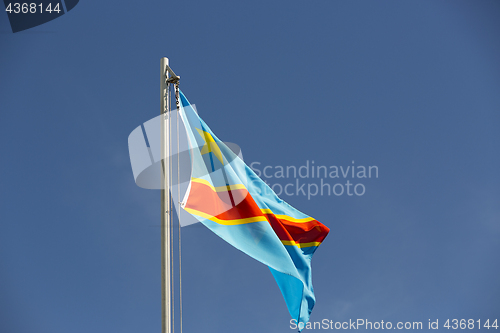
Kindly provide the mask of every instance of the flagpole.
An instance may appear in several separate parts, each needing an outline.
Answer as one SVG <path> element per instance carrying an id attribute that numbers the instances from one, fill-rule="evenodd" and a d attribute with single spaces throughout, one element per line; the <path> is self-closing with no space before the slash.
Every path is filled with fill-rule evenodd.
<path id="1" fill-rule="evenodd" d="M 162 216 L 161 225 L 161 245 L 162 295 L 162 333 L 172 333 L 172 320 L 171 315 L 172 311 L 171 300 L 172 283 L 171 272 L 171 209 L 170 186 L 170 146 L 168 129 L 170 121 L 170 103 L 169 84 L 166 80 L 170 77 L 167 69 L 169 64 L 169 59 L 164 56 L 161 60 L 161 147 L 163 175 L 161 197 Z"/>

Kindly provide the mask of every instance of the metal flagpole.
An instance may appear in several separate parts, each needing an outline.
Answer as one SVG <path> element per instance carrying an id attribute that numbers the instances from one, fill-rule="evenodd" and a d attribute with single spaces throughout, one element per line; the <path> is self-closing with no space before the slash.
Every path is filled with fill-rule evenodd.
<path id="1" fill-rule="evenodd" d="M 163 173 L 161 197 L 162 216 L 161 227 L 161 253 L 162 287 L 162 333 L 172 333 L 172 320 L 171 315 L 172 311 L 171 300 L 172 283 L 171 274 L 171 209 L 170 186 L 170 146 L 168 129 L 170 121 L 170 102 L 169 87 L 170 83 L 167 82 L 169 75 L 168 67 L 169 61 L 167 57 L 161 58 L 161 153 Z"/>

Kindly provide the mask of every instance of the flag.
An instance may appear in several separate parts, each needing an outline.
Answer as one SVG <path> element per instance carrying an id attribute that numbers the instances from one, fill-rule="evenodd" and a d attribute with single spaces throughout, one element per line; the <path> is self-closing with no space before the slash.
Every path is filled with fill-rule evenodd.
<path id="1" fill-rule="evenodd" d="M 269 267 L 282 293 L 291 316 L 296 320 L 299 327 L 303 327 L 308 321 L 315 302 L 311 274 L 311 257 L 328 233 L 329 229 L 313 218 L 300 212 L 278 197 L 267 184 L 258 177 L 236 154 L 217 138 L 207 125 L 198 115 L 184 95 L 180 92 L 180 112 L 188 137 L 192 167 L 191 178 L 186 194 L 181 204 L 183 208 L 220 237 L 238 249 Z"/>

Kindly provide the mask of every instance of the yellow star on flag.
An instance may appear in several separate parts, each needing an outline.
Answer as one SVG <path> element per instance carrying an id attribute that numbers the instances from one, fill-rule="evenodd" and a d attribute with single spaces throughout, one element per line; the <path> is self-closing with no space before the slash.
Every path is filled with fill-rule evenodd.
<path id="1" fill-rule="evenodd" d="M 201 154 L 203 155 L 209 153 L 213 153 L 222 164 L 224 164 L 223 161 L 222 153 L 219 147 L 214 139 L 211 134 L 205 131 L 204 131 L 197 128 L 196 129 L 205 142 L 204 145 L 201 150 Z"/>

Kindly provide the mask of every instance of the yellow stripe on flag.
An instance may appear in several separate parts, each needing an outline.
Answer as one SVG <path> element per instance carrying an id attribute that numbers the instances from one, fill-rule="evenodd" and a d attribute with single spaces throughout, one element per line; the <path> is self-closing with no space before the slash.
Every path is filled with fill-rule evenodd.
<path id="1" fill-rule="evenodd" d="M 308 222 L 315 221 L 315 219 L 311 217 L 304 218 L 300 219 L 294 218 L 290 216 L 286 215 L 282 215 L 274 214 L 271 209 L 261 209 L 261 212 L 264 214 L 272 214 L 277 218 L 281 220 L 281 219 L 292 222 L 297 223 L 304 223 Z"/>
<path id="2" fill-rule="evenodd" d="M 211 183 L 204 179 L 198 178 L 192 178 L 191 181 L 206 185 L 216 192 L 221 192 L 225 191 L 242 189 L 246 189 L 246 187 L 242 184 L 235 184 L 223 186 L 214 187 Z"/>
<path id="3" fill-rule="evenodd" d="M 311 247 L 316 246 L 318 246 L 322 243 L 320 242 L 300 243 L 298 243 L 292 240 L 292 241 L 281 240 L 284 245 L 291 245 L 296 246 L 300 248 Z"/>
<path id="4" fill-rule="evenodd" d="M 247 218 L 239 219 L 227 220 L 223 220 L 215 217 L 215 216 L 190 208 L 184 207 L 185 210 L 190 213 L 212 221 L 222 225 L 238 225 L 251 223 L 258 222 L 267 222 L 267 219 L 263 216 L 259 216 Z"/>

